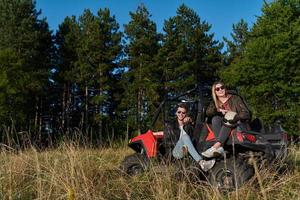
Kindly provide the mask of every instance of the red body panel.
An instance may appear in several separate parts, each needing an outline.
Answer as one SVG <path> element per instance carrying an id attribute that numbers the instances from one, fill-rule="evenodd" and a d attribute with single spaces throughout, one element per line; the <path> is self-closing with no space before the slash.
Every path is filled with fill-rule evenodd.
<path id="1" fill-rule="evenodd" d="M 256 141 L 256 137 L 253 135 L 237 131 L 236 133 L 235 129 L 232 129 L 230 135 L 231 136 L 236 136 L 236 138 L 237 138 L 239 142 L 243 142 L 245 139 L 253 143 L 257 142 Z M 206 126 L 208 130 L 208 134 L 205 140 L 206 141 L 211 141 L 215 140 L 215 136 L 214 132 L 213 132 L 208 124 L 206 124 Z"/>
<path id="2" fill-rule="evenodd" d="M 163 135 L 153 135 L 153 131 L 149 130 L 146 133 L 139 135 L 131 139 L 129 142 L 131 144 L 137 143 L 138 145 L 142 145 L 142 147 L 145 151 L 148 158 L 155 157 L 157 156 L 157 139 L 162 138 L 163 138 Z M 235 131 L 235 129 L 232 129 L 230 136 L 235 136 L 239 142 L 243 142 L 245 139 L 251 142 L 255 142 L 256 141 L 256 137 L 254 135 L 243 133 L 244 132 Z M 207 136 L 205 140 L 209 142 L 215 140 L 215 135 L 207 123 L 206 125 L 208 132 Z"/>
<path id="3" fill-rule="evenodd" d="M 215 139 L 215 135 L 213 131 L 211 129 L 208 124 L 205 124 L 208 130 L 208 134 L 205 140 L 208 141 L 214 140 Z"/>
<path id="4" fill-rule="evenodd" d="M 150 130 L 149 129 L 146 133 L 139 135 L 135 137 L 130 140 L 130 143 L 138 142 L 142 141 L 142 144 L 146 152 L 147 158 L 154 157 L 157 155 L 157 137 L 154 136 L 152 131 Z"/>
<path id="5" fill-rule="evenodd" d="M 251 142 L 256 142 L 256 137 L 253 135 L 249 134 L 245 134 L 245 136 L 247 139 L 248 140 Z"/>
<path id="6" fill-rule="evenodd" d="M 243 142 L 244 140 L 243 134 L 241 132 L 237 132 L 236 135 L 237 138 L 239 142 Z"/>

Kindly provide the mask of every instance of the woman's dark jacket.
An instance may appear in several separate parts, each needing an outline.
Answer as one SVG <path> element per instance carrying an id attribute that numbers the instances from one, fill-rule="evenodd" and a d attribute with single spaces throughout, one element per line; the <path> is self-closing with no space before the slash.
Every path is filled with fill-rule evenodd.
<path id="1" fill-rule="evenodd" d="M 251 120 L 251 114 L 247 107 L 243 101 L 240 96 L 231 94 L 231 97 L 227 100 L 230 108 L 232 109 L 230 110 L 236 112 L 240 120 L 245 121 Z M 208 107 L 206 111 L 206 115 L 209 117 L 212 117 L 217 115 L 221 115 L 222 117 L 222 113 L 218 112 L 217 111 L 214 101 L 212 101 Z"/>

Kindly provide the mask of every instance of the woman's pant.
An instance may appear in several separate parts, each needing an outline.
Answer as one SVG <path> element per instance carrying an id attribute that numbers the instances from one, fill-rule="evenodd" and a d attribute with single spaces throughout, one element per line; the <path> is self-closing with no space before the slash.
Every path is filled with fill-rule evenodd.
<path id="1" fill-rule="evenodd" d="M 222 117 L 218 116 L 214 116 L 212 119 L 212 129 L 216 137 L 216 140 L 222 144 L 223 145 L 224 145 L 230 134 L 231 128 L 224 126 L 222 121 L 223 121 Z"/>
<path id="2" fill-rule="evenodd" d="M 202 158 L 196 150 L 192 143 L 192 142 L 188 134 L 183 134 L 176 144 L 172 152 L 173 156 L 178 159 L 183 158 L 184 154 L 183 149 L 183 147 L 187 147 L 187 149 L 189 153 L 193 158 L 194 160 L 198 162 L 198 161 L 202 160 Z"/>

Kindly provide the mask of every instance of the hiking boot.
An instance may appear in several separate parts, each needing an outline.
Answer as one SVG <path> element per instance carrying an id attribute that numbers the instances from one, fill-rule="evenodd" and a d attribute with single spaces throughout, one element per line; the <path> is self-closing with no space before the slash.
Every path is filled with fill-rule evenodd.
<path id="1" fill-rule="evenodd" d="M 213 159 L 212 160 L 208 160 L 208 161 L 205 160 L 201 160 L 200 159 L 199 164 L 202 170 L 206 172 L 211 169 L 214 165 L 216 161 L 217 160 Z"/>
<path id="2" fill-rule="evenodd" d="M 208 158 L 222 156 L 220 155 L 224 155 L 224 151 L 223 147 L 221 147 L 217 148 L 217 149 L 212 146 L 213 147 L 211 147 L 205 151 L 201 153 L 202 155 Z"/>

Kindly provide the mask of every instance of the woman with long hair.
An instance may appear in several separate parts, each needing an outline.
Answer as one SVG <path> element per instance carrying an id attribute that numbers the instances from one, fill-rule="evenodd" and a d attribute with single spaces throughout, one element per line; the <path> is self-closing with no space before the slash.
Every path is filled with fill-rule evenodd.
<path id="1" fill-rule="evenodd" d="M 212 129 L 216 136 L 216 142 L 213 146 L 202 153 L 202 155 L 208 158 L 219 156 L 224 154 L 224 149 L 223 147 L 229 136 L 231 129 L 238 123 L 246 123 L 251 120 L 251 116 L 250 112 L 240 96 L 232 94 L 229 94 L 227 89 L 222 81 L 218 81 L 213 84 L 212 89 L 212 96 L 213 100 L 210 104 L 206 111 L 206 115 L 212 118 Z M 231 114 L 234 116 L 232 119 L 228 120 L 223 116 Z"/>

